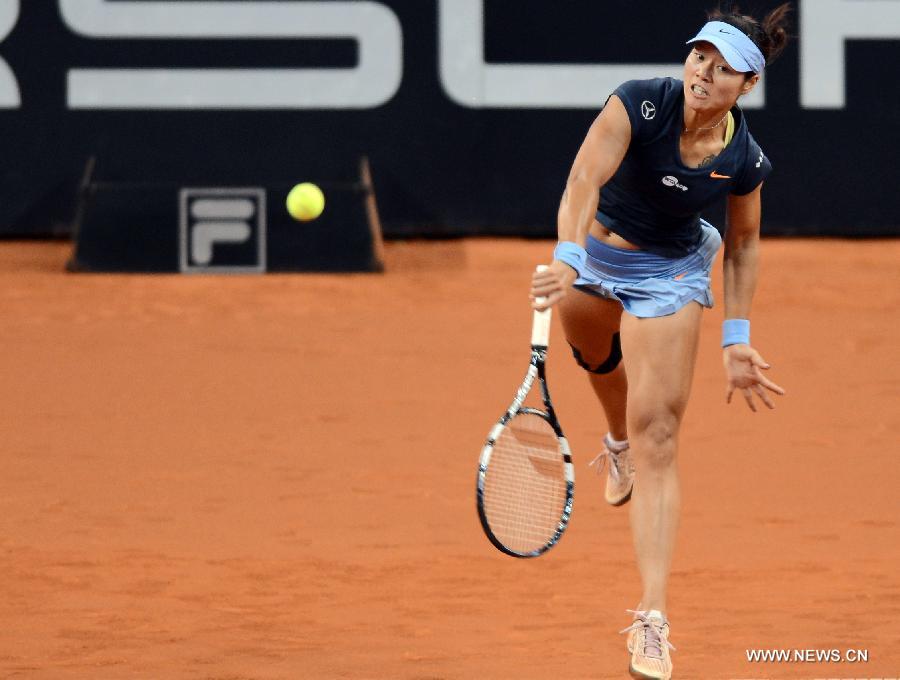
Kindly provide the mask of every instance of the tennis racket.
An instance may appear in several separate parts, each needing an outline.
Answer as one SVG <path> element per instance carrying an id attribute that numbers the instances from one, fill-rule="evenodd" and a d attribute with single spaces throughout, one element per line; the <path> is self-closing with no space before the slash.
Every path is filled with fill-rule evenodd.
<path id="1" fill-rule="evenodd" d="M 477 509 L 482 526 L 490 542 L 503 553 L 520 558 L 539 556 L 555 545 L 567 527 L 572 510 L 574 494 L 574 472 L 570 449 L 554 412 L 545 376 L 545 363 L 550 330 L 551 308 L 533 315 L 530 364 L 527 373 L 510 406 L 491 430 L 481 453 L 477 478 Z M 540 385 L 543 404 L 543 410 L 522 405 L 537 379 Z"/>

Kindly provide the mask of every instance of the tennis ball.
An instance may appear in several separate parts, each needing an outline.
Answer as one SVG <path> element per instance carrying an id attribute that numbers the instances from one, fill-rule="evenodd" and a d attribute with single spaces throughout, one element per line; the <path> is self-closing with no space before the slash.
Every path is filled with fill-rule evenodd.
<path id="1" fill-rule="evenodd" d="M 312 221 L 321 215 L 325 206 L 325 198 L 323 193 L 317 185 L 309 182 L 304 182 L 293 187 L 287 196 L 286 205 L 288 213 L 295 219 L 301 221 Z"/>

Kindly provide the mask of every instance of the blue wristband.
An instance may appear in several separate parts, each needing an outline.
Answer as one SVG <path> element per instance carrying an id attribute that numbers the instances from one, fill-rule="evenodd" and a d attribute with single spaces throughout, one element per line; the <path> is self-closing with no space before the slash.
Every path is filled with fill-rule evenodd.
<path id="1" fill-rule="evenodd" d="M 722 344 L 722 348 L 737 344 L 750 344 L 750 321 L 745 319 L 727 319 L 723 322 L 722 333 L 723 331 Z"/>
<path id="2" fill-rule="evenodd" d="M 563 241 L 558 243 L 554 250 L 553 256 L 555 260 L 561 261 L 572 267 L 580 277 L 585 268 L 587 256 L 587 251 L 576 243 L 569 241 Z"/>

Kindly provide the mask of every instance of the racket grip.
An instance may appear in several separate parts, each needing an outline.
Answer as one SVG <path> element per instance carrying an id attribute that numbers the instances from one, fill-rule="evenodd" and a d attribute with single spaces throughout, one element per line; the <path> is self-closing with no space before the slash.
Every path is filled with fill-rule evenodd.
<path id="1" fill-rule="evenodd" d="M 551 307 L 543 311 L 534 310 L 532 329 L 531 345 L 548 347 L 551 319 Z M 545 271 L 549 267 L 546 265 L 538 265 L 536 269 L 537 272 Z M 539 297 L 534 300 L 539 304 L 545 301 L 547 298 Z"/>

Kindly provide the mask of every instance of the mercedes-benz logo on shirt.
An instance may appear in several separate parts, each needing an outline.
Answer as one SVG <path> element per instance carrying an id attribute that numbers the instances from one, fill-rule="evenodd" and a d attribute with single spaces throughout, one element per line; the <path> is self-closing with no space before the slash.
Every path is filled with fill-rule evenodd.
<path id="1" fill-rule="evenodd" d="M 651 120 L 655 117 L 656 113 L 656 108 L 654 104 L 648 100 L 644 100 L 641 105 L 641 114 L 645 120 Z"/>

